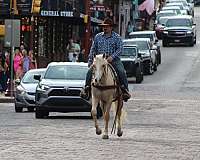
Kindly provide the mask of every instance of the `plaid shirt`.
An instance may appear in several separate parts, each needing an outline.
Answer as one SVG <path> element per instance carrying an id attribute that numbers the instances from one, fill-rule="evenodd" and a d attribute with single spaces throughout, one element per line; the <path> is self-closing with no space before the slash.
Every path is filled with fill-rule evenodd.
<path id="1" fill-rule="evenodd" d="M 96 35 L 93 42 L 88 59 L 88 65 L 90 66 L 93 62 L 93 58 L 94 54 L 107 54 L 105 55 L 110 56 L 114 59 L 112 60 L 120 59 L 120 54 L 121 56 L 123 46 L 122 44 L 122 40 L 120 36 L 116 33 L 112 31 L 112 33 L 109 37 L 104 34 L 104 32 L 102 32 Z"/>

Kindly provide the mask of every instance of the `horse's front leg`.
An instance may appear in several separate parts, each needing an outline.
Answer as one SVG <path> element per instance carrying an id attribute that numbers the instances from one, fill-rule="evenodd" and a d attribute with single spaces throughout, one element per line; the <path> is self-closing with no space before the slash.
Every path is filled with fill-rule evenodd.
<path id="1" fill-rule="evenodd" d="M 99 135 L 102 133 L 101 129 L 99 127 L 97 120 L 97 109 L 96 109 L 98 105 L 98 100 L 96 98 L 92 98 L 92 107 L 91 112 L 94 122 L 95 122 L 96 134 Z"/>
<path id="2" fill-rule="evenodd" d="M 108 125 L 110 117 L 110 110 L 112 102 L 109 102 L 105 104 L 105 108 L 104 119 L 104 133 L 102 137 L 104 139 L 108 139 L 109 138 L 108 133 Z"/>

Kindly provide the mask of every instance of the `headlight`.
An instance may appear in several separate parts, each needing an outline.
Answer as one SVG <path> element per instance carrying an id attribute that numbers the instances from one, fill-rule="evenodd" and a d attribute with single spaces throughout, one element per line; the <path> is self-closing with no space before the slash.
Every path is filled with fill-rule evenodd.
<path id="1" fill-rule="evenodd" d="M 40 89 L 45 91 L 49 89 L 50 87 L 47 85 L 43 84 L 39 84 L 39 87 Z"/>
<path id="2" fill-rule="evenodd" d="M 16 93 L 19 94 L 25 94 L 26 92 L 24 88 L 20 85 L 20 87 L 19 85 L 16 89 Z"/>
<path id="3" fill-rule="evenodd" d="M 163 31 L 164 34 L 168 34 L 168 31 Z"/>
<path id="4" fill-rule="evenodd" d="M 187 31 L 187 34 L 192 34 L 192 31 Z"/>

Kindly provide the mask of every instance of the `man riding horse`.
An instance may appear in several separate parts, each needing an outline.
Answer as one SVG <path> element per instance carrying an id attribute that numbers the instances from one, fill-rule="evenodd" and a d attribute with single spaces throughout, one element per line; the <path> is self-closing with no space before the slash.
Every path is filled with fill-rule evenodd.
<path id="1" fill-rule="evenodd" d="M 121 55 L 123 49 L 123 45 L 121 37 L 117 33 L 113 31 L 113 21 L 109 18 L 105 18 L 104 22 L 99 25 L 103 27 L 103 32 L 97 34 L 94 39 L 90 52 L 88 62 L 88 67 L 90 67 L 90 68 L 87 73 L 86 78 L 86 84 L 84 89 L 81 93 L 81 97 L 86 98 L 88 99 L 91 88 L 92 72 L 92 68 L 94 55 L 101 54 L 105 54 L 109 63 L 111 63 L 116 72 L 118 76 L 119 82 L 120 83 L 123 94 L 123 100 L 126 101 L 132 96 L 129 93 L 127 77 L 125 71 L 124 67 L 120 59 L 120 55 Z"/>

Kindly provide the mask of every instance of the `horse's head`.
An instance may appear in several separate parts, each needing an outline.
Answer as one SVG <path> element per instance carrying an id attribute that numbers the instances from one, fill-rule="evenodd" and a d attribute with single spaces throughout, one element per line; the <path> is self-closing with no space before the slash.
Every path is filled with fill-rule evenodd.
<path id="1" fill-rule="evenodd" d="M 100 55 L 96 55 L 94 58 L 93 67 L 94 76 L 93 81 L 92 83 L 95 85 L 103 84 L 102 83 L 104 78 L 106 78 L 107 66 L 108 63 L 106 59 L 104 53 L 103 55 L 101 54 Z"/>

